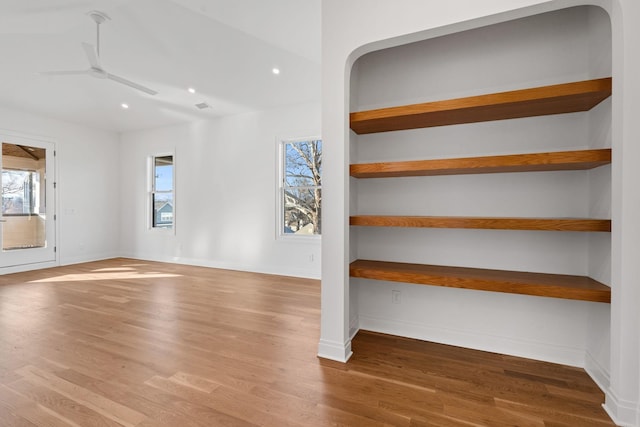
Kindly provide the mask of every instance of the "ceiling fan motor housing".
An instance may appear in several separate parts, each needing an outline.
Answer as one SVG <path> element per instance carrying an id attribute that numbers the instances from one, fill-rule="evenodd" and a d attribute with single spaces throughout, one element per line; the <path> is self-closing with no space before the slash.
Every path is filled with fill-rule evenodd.
<path id="1" fill-rule="evenodd" d="M 87 13 L 98 25 L 103 23 L 106 21 L 112 19 L 105 13 L 100 11 L 94 10 Z"/>

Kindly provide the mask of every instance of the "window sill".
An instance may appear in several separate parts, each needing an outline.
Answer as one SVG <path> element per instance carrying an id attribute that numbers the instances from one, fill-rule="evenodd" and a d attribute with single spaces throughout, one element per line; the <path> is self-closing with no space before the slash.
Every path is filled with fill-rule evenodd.
<path id="1" fill-rule="evenodd" d="M 316 243 L 320 244 L 321 240 L 321 235 L 307 235 L 285 234 L 281 234 L 277 236 L 277 240 L 285 242 L 298 243 Z"/>

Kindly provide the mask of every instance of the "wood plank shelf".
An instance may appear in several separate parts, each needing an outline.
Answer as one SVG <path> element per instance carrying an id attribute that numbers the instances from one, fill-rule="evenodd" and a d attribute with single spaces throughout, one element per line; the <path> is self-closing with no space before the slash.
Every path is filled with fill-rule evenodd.
<path id="1" fill-rule="evenodd" d="M 436 228 L 494 229 L 515 230 L 560 231 L 595 232 L 611 232 L 611 220 L 603 219 L 568 218 L 530 218 L 508 217 L 462 217 L 440 216 L 395 216 L 373 215 L 355 215 L 350 217 L 350 225 L 355 226 Z"/>
<path id="2" fill-rule="evenodd" d="M 362 260 L 356 260 L 350 264 L 350 276 L 360 278 L 417 284 L 508 293 L 577 300 L 606 303 L 610 303 L 611 297 L 611 292 L 609 287 L 595 280 L 585 276 L 565 275 L 457 267 Z"/>
<path id="3" fill-rule="evenodd" d="M 611 95 L 612 82 L 611 77 L 591 80 L 575 82 L 461 98 L 356 112 L 350 113 L 350 125 L 352 130 L 358 134 L 362 134 L 478 122 L 577 112 L 589 110 Z"/>
<path id="4" fill-rule="evenodd" d="M 506 155 L 444 159 L 372 163 L 350 165 L 350 175 L 357 178 L 375 178 L 425 176 L 468 174 L 479 174 L 517 172 L 576 170 L 587 170 L 611 163 L 611 149 L 594 149 L 592 150 L 585 150 Z"/>

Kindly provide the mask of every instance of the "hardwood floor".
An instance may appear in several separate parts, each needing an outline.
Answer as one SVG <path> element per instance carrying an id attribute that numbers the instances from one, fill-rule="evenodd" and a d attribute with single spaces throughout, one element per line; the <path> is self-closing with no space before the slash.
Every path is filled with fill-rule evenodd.
<path id="1" fill-rule="evenodd" d="M 122 259 L 113 260 L 0 276 L 0 426 L 8 426 L 322 426 L 466 426 L 579 427 L 614 426 L 601 407 L 604 395 L 581 369 L 365 332 L 360 332 L 353 342 L 354 356 L 346 365 L 316 358 L 319 329 L 319 281 Z"/>

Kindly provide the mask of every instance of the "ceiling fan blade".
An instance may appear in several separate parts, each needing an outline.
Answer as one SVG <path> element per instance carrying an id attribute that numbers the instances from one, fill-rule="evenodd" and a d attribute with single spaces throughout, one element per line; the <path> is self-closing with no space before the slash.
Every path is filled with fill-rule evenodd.
<path id="1" fill-rule="evenodd" d="M 155 91 L 144 86 L 138 84 L 131 81 L 115 75 L 107 73 L 107 78 L 117 82 L 128 86 L 152 95 L 156 95 L 158 92 Z"/>
<path id="2" fill-rule="evenodd" d="M 88 70 L 64 70 L 60 71 L 50 71 L 38 72 L 38 74 L 43 75 L 53 76 L 60 75 L 79 75 L 88 74 Z"/>
<path id="3" fill-rule="evenodd" d="M 101 69 L 101 68 L 95 47 L 93 45 L 86 43 L 83 42 L 82 45 L 88 60 L 92 68 Z"/>

